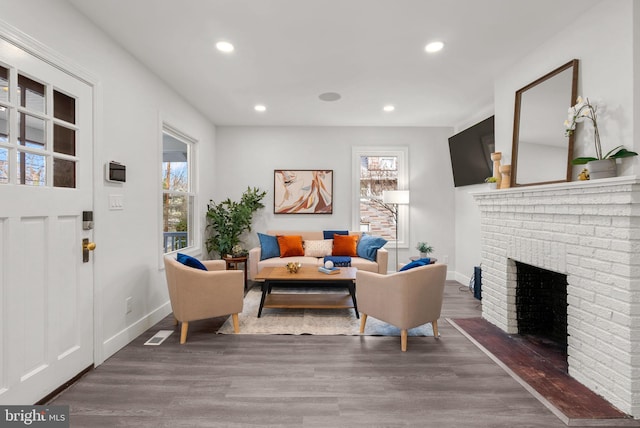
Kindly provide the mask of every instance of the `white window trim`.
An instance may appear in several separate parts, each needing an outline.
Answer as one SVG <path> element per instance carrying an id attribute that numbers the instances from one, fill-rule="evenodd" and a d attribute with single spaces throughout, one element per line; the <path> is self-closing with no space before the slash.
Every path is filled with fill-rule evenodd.
<path id="1" fill-rule="evenodd" d="M 186 247 L 179 250 L 182 253 L 197 257 L 202 256 L 202 238 L 200 217 L 198 211 L 199 206 L 198 197 L 198 192 L 199 186 L 197 169 L 198 167 L 198 140 L 180 130 L 166 121 L 160 120 L 159 144 L 158 167 L 157 179 L 158 193 L 158 228 L 159 229 L 157 247 L 159 254 L 159 265 L 160 269 L 164 269 L 164 256 L 177 253 L 177 251 L 166 253 L 163 250 L 163 234 L 161 226 L 163 222 L 163 212 L 162 197 L 164 193 L 162 186 L 162 166 L 163 144 L 163 133 L 166 133 L 188 144 L 190 152 L 189 165 L 189 175 L 190 189 L 189 194 L 193 196 L 192 212 L 192 224 L 190 225 L 193 237 L 193 241 Z"/>
<path id="2" fill-rule="evenodd" d="M 398 190 L 409 190 L 409 182 L 408 147 L 404 146 L 353 146 L 352 151 L 352 206 L 351 210 L 352 214 L 352 223 L 351 230 L 360 230 L 360 199 L 359 201 L 360 189 L 359 185 L 360 177 L 360 156 L 393 156 L 397 158 L 398 166 Z M 398 207 L 398 248 L 408 248 L 409 239 L 410 219 L 409 215 L 410 205 Z"/>

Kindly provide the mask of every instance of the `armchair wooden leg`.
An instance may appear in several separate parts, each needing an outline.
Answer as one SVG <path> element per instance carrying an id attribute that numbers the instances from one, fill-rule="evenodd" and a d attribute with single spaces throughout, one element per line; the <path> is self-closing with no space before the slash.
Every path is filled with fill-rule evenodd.
<path id="1" fill-rule="evenodd" d="M 438 327 L 437 320 L 433 320 L 435 321 L 432 321 L 432 324 L 434 336 L 436 339 L 439 338 Z"/>
<path id="2" fill-rule="evenodd" d="M 188 327 L 188 323 L 187 321 L 183 321 L 182 324 L 181 333 L 180 344 L 184 344 L 186 342 Z"/>
<path id="3" fill-rule="evenodd" d="M 402 329 L 401 332 L 401 348 L 402 352 L 406 352 L 407 348 L 407 337 L 408 333 L 407 329 Z"/>
<path id="4" fill-rule="evenodd" d="M 236 313 L 234 314 L 232 314 L 233 325 L 234 329 L 234 333 L 236 333 L 236 334 L 240 332 L 239 321 L 238 314 Z"/>
<path id="5" fill-rule="evenodd" d="M 361 313 L 361 317 L 360 330 L 360 334 L 364 334 L 366 321 L 367 319 L 367 314 L 363 313 Z"/>

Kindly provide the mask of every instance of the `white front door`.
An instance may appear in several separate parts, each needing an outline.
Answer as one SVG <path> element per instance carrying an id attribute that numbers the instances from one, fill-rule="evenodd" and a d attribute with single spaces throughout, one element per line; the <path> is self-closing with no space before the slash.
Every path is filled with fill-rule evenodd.
<path id="1" fill-rule="evenodd" d="M 93 103 L 91 86 L 32 54 L 0 38 L 0 404 L 34 404 L 93 363 L 93 261 L 83 262 L 82 239 L 92 240 L 92 230 L 83 230 L 83 211 L 93 211 L 92 125 Z"/>

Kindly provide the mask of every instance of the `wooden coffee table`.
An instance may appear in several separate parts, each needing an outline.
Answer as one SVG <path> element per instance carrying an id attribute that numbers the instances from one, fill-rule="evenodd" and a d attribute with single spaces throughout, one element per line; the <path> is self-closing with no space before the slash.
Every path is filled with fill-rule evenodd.
<path id="1" fill-rule="evenodd" d="M 357 319 L 359 316 L 355 292 L 355 283 L 357 268 L 349 267 L 339 268 L 341 273 L 329 275 L 318 271 L 316 267 L 301 267 L 297 273 L 289 273 L 285 267 L 268 267 L 261 270 L 255 278 L 257 280 L 263 280 L 262 287 L 262 295 L 257 317 L 261 317 L 263 308 L 304 308 L 327 309 L 354 309 Z M 337 287 L 346 288 L 350 294 L 332 293 L 271 293 L 272 286 L 283 287 L 304 287 L 333 288 Z"/>

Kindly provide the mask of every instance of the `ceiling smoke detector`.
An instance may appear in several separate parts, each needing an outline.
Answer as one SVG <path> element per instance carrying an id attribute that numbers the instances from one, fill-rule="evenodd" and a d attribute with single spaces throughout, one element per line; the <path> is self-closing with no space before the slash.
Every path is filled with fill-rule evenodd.
<path id="1" fill-rule="evenodd" d="M 325 101 L 329 102 L 334 101 L 341 99 L 341 95 L 339 93 L 333 92 L 327 92 L 319 95 L 319 99 Z"/>

